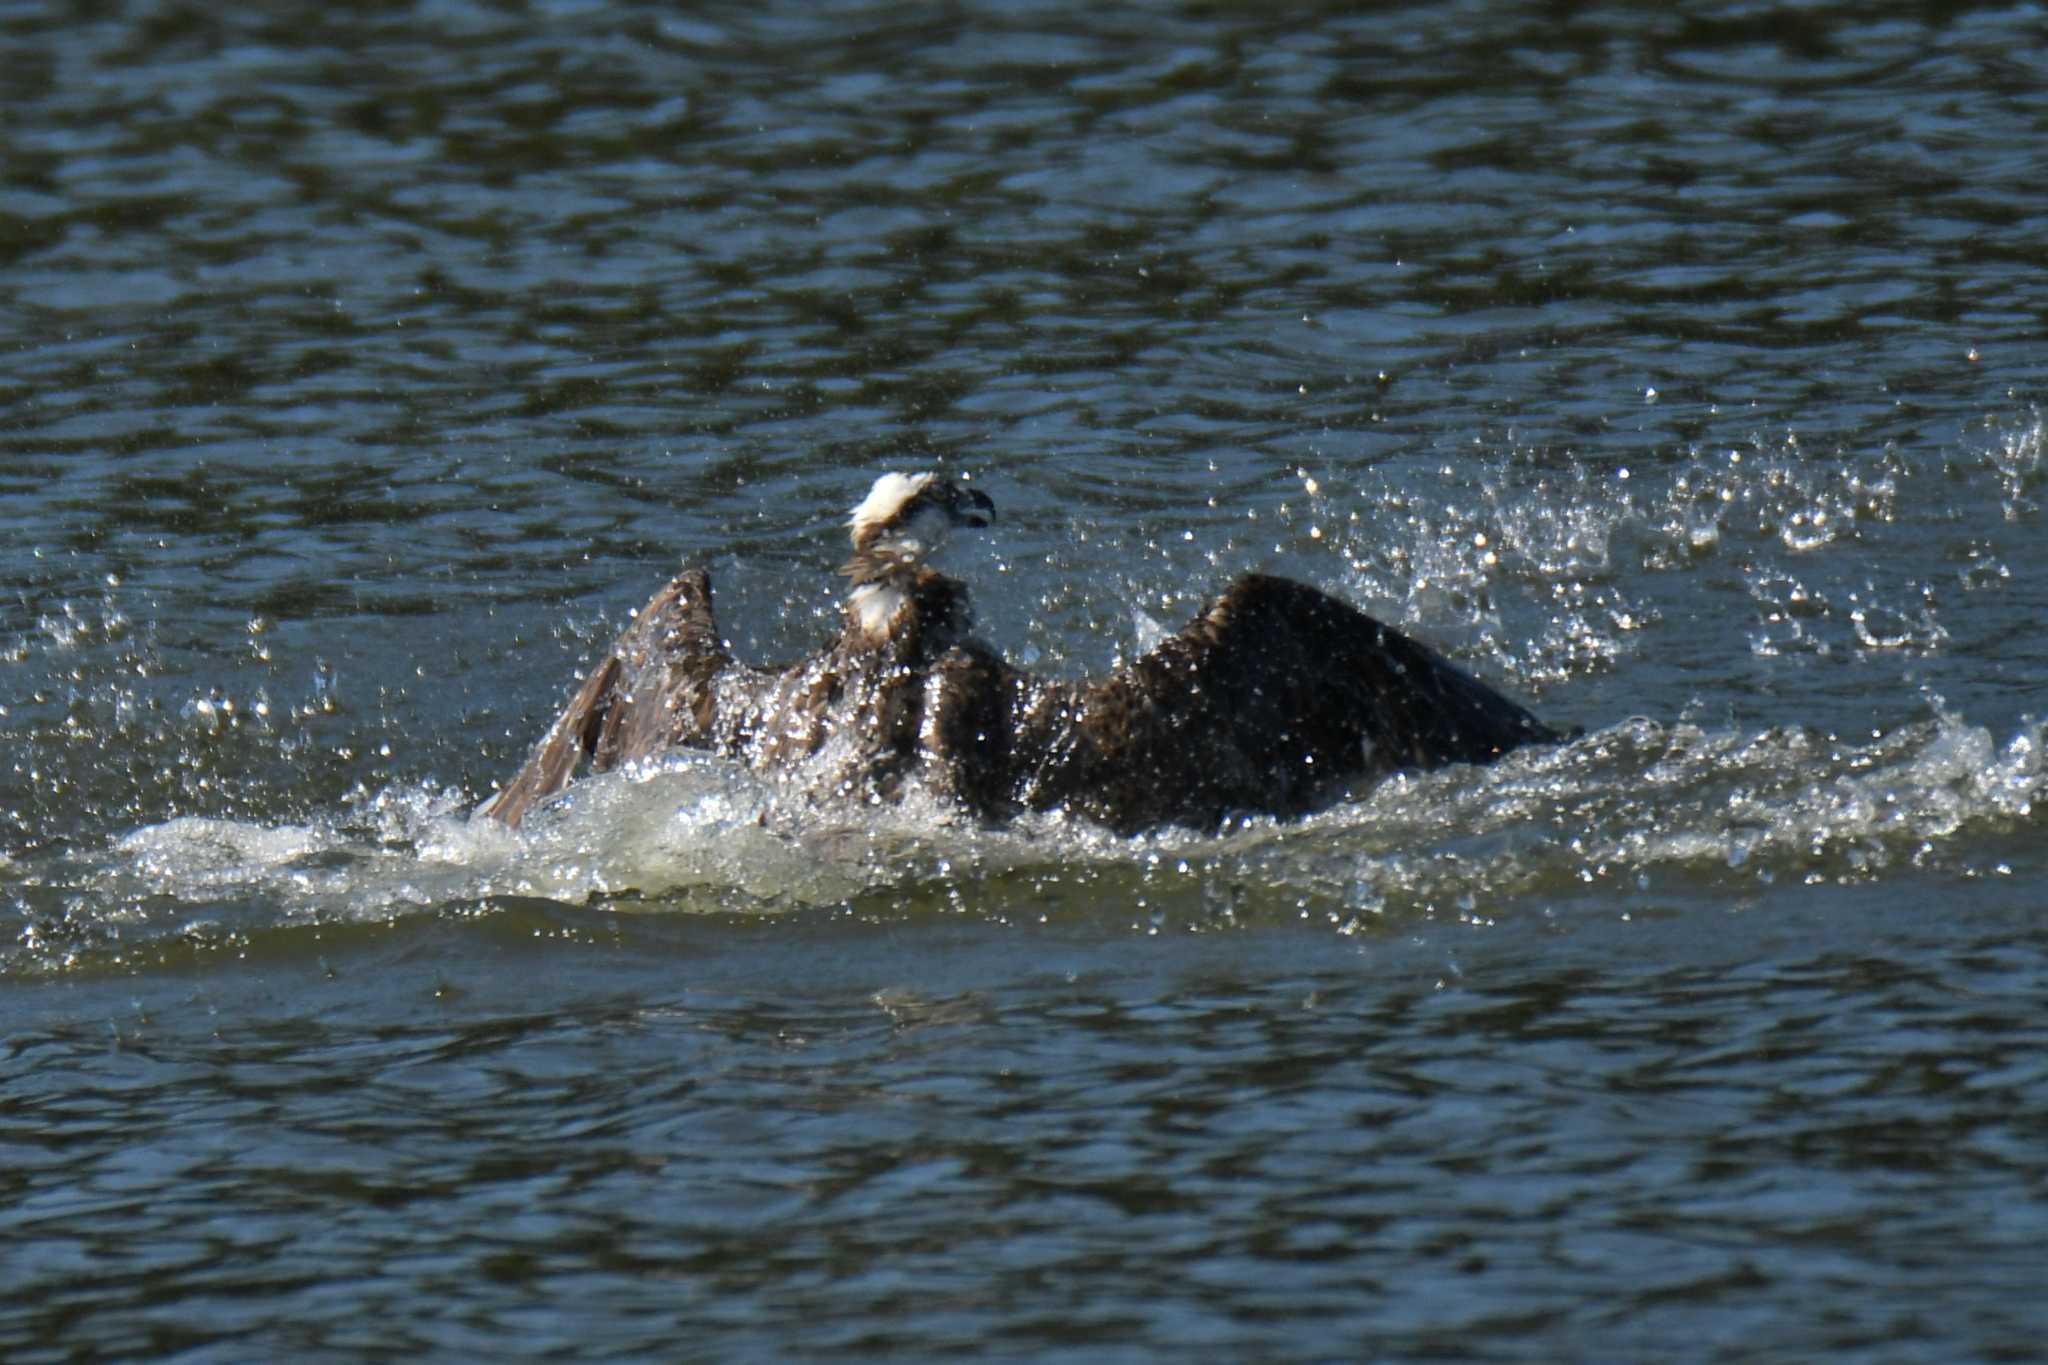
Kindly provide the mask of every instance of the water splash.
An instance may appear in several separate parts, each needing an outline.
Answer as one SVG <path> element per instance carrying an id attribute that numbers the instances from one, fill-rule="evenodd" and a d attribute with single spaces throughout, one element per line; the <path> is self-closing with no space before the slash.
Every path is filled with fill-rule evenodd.
<path id="1" fill-rule="evenodd" d="M 1890 705 L 1862 732 L 1738 723 L 1727 691 L 1707 697 L 1729 714 L 1718 724 L 1624 721 L 1560 750 L 1518 754 L 1494 769 L 1397 778 L 1309 821 L 1121 839 L 1054 816 L 977 829 L 930 805 L 835 811 L 799 804 L 741 773 L 690 759 L 582 782 L 517 833 L 468 818 L 469 793 L 417 774 L 500 770 L 527 731 L 506 722 L 483 750 L 457 727 L 395 772 L 391 740 L 421 731 L 421 716 L 352 671 L 345 689 L 327 658 L 252 616 L 236 651 L 254 651 L 254 675 L 174 653 L 113 582 L 99 598 L 42 610 L 5 656 L 35 680 L 0 710 L 15 832 L 0 878 L 18 916 L 16 966 L 43 971 L 157 940 L 226 941 L 257 928 L 393 918 L 525 896 L 568 905 L 763 915 L 817 905 L 887 915 L 941 910 L 1017 920 L 1103 915 L 1150 933 L 1309 917 L 1355 934 L 1425 916 L 1478 924 L 1605 886 L 1664 895 L 1752 893 L 1774 884 L 1867 880 L 1903 866 L 1978 870 L 1977 847 L 2039 823 L 2042 728 L 2002 719 L 2004 740 L 1943 707 L 1905 724 Z M 1022 647 L 1055 671 L 1088 664 L 1087 648 L 1141 651 L 1213 584 L 1212 570 L 1291 569 L 1427 636 L 1492 677 L 1548 690 L 1612 672 L 1671 646 L 1703 589 L 1749 601 L 1749 659 L 1916 661 L 1954 653 L 1953 604 L 2024 580 L 2028 560 L 2003 521 L 2028 516 L 2044 426 L 2038 414 L 1949 463 L 1908 461 L 1892 448 L 1817 457 L 1785 439 L 1619 467 L 1533 450 L 1445 470 L 1435 482 L 1390 467 L 1347 476 L 1298 472 L 1301 489 L 1163 537 L 1102 575 L 1102 551 L 1075 548 Z M 1953 573 L 1887 563 L 1890 527 L 1920 514 L 1946 518 Z M 1739 608 L 1730 649 L 1696 651 L 1718 668 L 1745 651 Z M 67 793 L 89 790 L 94 810 L 62 806 Z M 610 622 L 570 628 L 599 642 Z"/>
<path id="2" fill-rule="evenodd" d="M 2039 505 L 2028 496 L 2028 487 L 2038 479 L 2043 457 L 2044 441 L 2048 441 L 2048 421 L 2035 409 L 2029 421 L 2017 429 L 1996 432 L 1987 456 L 2001 484 L 2004 516 L 2007 521 L 2016 521 L 2039 512 Z"/>
<path id="3" fill-rule="evenodd" d="M 132 831 L 103 850 L 0 867 L 22 919 L 11 971 L 119 964 L 122 951 L 155 941 L 222 942 L 280 926 L 376 921 L 513 897 L 628 909 L 758 915 L 835 905 L 871 914 L 966 913 L 1018 923 L 1081 915 L 1149 934 L 1306 919 L 1352 935 L 1429 918 L 1482 926 L 1611 887 L 1715 901 L 1789 884 L 1856 884 L 1903 865 L 1979 874 L 1970 848 L 2038 825 L 2048 787 L 2048 728 L 2030 721 L 2005 741 L 1938 708 L 1929 718 L 1856 741 L 1794 727 L 1747 732 L 1632 719 L 1557 749 L 1521 751 L 1495 766 L 1398 777 L 1304 822 L 1251 818 L 1218 832 L 1168 830 L 1127 840 L 1055 814 L 984 828 L 918 799 L 896 808 L 834 810 L 801 803 L 716 759 L 696 758 L 584 780 L 515 831 L 472 815 L 466 794 L 425 785 L 363 791 L 329 816 L 298 824 L 181 817 Z"/>

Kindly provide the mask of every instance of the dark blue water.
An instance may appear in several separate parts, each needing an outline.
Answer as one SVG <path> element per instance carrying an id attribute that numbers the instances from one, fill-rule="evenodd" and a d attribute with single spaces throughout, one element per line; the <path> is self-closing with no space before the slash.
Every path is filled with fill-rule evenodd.
<path id="1" fill-rule="evenodd" d="M 445 1357 L 1303 1359 L 2019 1359 L 2037 1351 L 2048 1209 L 2048 923 L 2043 916 L 2043 394 L 2048 392 L 2048 32 L 2031 7 L 1865 8 L 1099 8 L 995 7 L 188 9 L 139 5 L 0 13 L 0 880 L 13 931 L 0 960 L 0 1356 Z M 1246 569 L 1289 572 L 1405 626 L 1584 738 L 1487 769 L 1404 779 L 1304 823 L 1123 841 L 1055 820 L 973 829 L 929 811 L 798 811 L 716 763 L 592 781 L 513 835 L 466 814 L 517 766 L 588 662 L 683 557 L 708 563 L 735 648 L 761 660 L 811 649 L 835 620 L 845 510 L 886 468 L 971 476 L 1002 519 L 949 554 L 997 648 L 1056 674 L 1108 667 Z"/>

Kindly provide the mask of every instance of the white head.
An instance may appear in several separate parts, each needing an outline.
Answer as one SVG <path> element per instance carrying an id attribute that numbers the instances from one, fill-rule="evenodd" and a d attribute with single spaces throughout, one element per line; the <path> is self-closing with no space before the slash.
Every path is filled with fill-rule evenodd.
<path id="1" fill-rule="evenodd" d="M 852 509 L 848 525 L 856 557 L 870 556 L 898 565 L 920 562 L 936 551 L 954 526 L 987 527 L 994 508 L 987 496 L 927 472 L 913 475 L 890 472 L 879 477 L 863 501 Z"/>

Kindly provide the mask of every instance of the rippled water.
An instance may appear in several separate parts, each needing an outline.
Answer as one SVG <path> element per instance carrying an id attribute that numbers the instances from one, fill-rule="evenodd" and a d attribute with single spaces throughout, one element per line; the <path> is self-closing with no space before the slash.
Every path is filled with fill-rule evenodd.
<path id="1" fill-rule="evenodd" d="M 2037 1349 L 2048 1211 L 2043 681 L 2048 65 L 2034 9 L 1432 7 L 1094 8 L 967 7 L 251 9 L 94 6 L 0 18 L 0 884 L 16 930 L 0 957 L 0 1355 L 292 1355 L 1234 1358 L 2022 1358 Z M 844 509 L 886 467 L 969 474 L 1003 519 L 951 554 L 997 647 L 1054 672 L 1106 667 L 1247 568 L 1290 572 L 1414 629 L 1584 738 L 1487 769 L 1406 779 L 1304 823 L 1122 841 L 1052 821 L 974 830 L 924 812 L 805 812 L 710 762 L 588 782 L 515 835 L 466 816 L 518 763 L 587 661 L 683 556 L 708 562 L 736 648 L 759 659 L 808 649 L 832 622 Z"/>

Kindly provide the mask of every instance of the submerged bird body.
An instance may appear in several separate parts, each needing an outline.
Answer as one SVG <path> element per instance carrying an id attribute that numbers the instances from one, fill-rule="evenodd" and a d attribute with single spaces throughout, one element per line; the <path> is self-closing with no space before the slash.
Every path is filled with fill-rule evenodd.
<path id="1" fill-rule="evenodd" d="M 1270 575 L 1245 575 L 1159 647 L 1103 679 L 1051 680 L 1018 671 L 973 636 L 967 589 L 925 563 L 950 527 L 987 525 L 988 498 L 931 476 L 885 475 L 851 518 L 854 556 L 842 571 L 853 580 L 840 633 L 818 656 L 784 669 L 739 664 L 720 643 L 705 572 L 687 569 L 656 594 L 581 687 L 524 767 L 485 810 L 515 826 L 534 803 L 565 787 L 586 757 L 598 772 L 686 747 L 718 751 L 823 795 L 889 803 L 914 782 L 980 819 L 1001 820 L 1025 810 L 1064 810 L 1126 834 L 1170 824 L 1210 828 L 1238 814 L 1305 815 L 1394 770 L 1487 762 L 1517 746 L 1564 737 L 1422 645 L 1318 590 Z"/>

